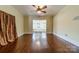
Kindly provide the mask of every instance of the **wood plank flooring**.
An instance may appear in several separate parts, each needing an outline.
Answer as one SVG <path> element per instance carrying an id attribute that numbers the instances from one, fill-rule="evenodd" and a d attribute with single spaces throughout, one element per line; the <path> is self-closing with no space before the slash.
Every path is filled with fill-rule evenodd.
<path id="1" fill-rule="evenodd" d="M 26 34 L 18 38 L 15 42 L 11 43 L 7 44 L 9 45 L 4 46 L 0 46 L 0 52 L 3 53 L 76 53 L 74 52 L 78 53 L 79 51 L 79 47 L 76 46 L 68 42 L 63 40 L 63 39 L 60 38 L 55 35 L 51 34 L 43 34 L 39 33 L 41 34 Z"/>

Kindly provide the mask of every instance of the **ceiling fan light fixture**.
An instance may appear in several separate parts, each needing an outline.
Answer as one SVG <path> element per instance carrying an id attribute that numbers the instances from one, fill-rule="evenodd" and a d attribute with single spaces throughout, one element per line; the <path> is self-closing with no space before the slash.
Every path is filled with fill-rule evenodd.
<path id="1" fill-rule="evenodd" d="M 43 5 L 39 5 L 40 8 L 43 8 L 45 6 Z"/>
<path id="2" fill-rule="evenodd" d="M 36 12 L 39 14 L 47 13 L 46 12 L 46 10 L 44 10 L 48 7 L 45 5 L 34 5 L 32 6 L 36 8 Z"/>
<path id="3" fill-rule="evenodd" d="M 43 13 L 41 11 L 37 11 L 38 15 L 39 14 Z"/>

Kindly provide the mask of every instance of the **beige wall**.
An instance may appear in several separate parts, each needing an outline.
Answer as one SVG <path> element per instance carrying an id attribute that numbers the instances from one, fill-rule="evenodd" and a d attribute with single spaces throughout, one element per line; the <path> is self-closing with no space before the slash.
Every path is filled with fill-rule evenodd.
<path id="1" fill-rule="evenodd" d="M 29 17 L 28 16 L 24 16 L 24 32 L 30 32 L 29 29 Z"/>
<path id="2" fill-rule="evenodd" d="M 15 16 L 16 20 L 15 19 L 16 23 L 16 27 L 18 36 L 22 35 L 23 33 L 23 29 L 24 31 L 23 26 L 23 17 L 16 9 L 11 6 L 5 5 L 0 5 L 0 10 L 5 11 L 5 12 Z"/>
<path id="3" fill-rule="evenodd" d="M 24 29 L 25 33 L 31 33 L 32 31 L 32 21 L 33 19 L 37 20 L 42 19 L 40 20 L 45 19 L 47 20 L 47 32 L 52 33 L 53 29 L 52 31 L 53 27 L 52 29 L 53 25 L 52 27 L 53 23 L 52 16 L 45 16 L 41 17 L 37 16 L 24 16 L 24 21 L 25 25 L 24 23 Z"/>
<path id="4" fill-rule="evenodd" d="M 74 20 L 75 17 L 78 16 L 79 16 L 79 12 L 79 6 L 75 6 L 71 5 L 73 6 L 67 6 L 62 9 L 54 18 L 54 22 L 53 20 L 54 26 L 53 24 L 54 33 L 64 38 L 71 39 L 71 41 L 78 42 L 79 42 L 79 21 L 79 17 L 78 18 L 77 20 Z"/>

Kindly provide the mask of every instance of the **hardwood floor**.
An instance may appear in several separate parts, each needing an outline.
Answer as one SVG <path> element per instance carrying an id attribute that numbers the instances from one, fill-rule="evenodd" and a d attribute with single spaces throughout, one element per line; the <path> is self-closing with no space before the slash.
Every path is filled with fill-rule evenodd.
<path id="1" fill-rule="evenodd" d="M 18 40 L 14 41 L 16 42 L 10 43 L 6 46 L 1 47 L 3 46 L 0 46 L 0 52 L 3 53 L 70 53 L 79 52 L 79 47 L 76 46 L 66 41 L 65 41 L 62 39 L 52 34 L 38 33 L 33 33 L 32 35 L 30 34 L 26 34 L 18 38 Z"/>

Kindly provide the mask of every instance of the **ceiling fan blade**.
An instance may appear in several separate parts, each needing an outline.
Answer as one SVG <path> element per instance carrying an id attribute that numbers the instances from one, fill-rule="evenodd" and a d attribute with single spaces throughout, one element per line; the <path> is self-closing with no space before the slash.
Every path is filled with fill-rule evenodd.
<path id="1" fill-rule="evenodd" d="M 46 13 L 46 11 L 42 11 L 40 12 Z"/>
<path id="2" fill-rule="evenodd" d="M 38 8 L 38 6 L 34 5 L 32 5 L 33 7 Z"/>
<path id="3" fill-rule="evenodd" d="M 46 11 L 44 9 L 48 7 L 46 5 L 42 6 L 36 5 L 31 5 L 36 8 L 36 11 L 41 11 L 42 13 L 46 13 Z"/>
<path id="4" fill-rule="evenodd" d="M 44 6 L 40 9 L 44 9 L 48 7 L 47 6 Z"/>
<path id="5" fill-rule="evenodd" d="M 35 7 L 35 5 L 31 5 L 34 7 Z"/>
<path id="6" fill-rule="evenodd" d="M 47 6 L 46 5 L 41 7 L 40 5 L 32 5 L 33 7 L 43 9 L 47 8 Z"/>

